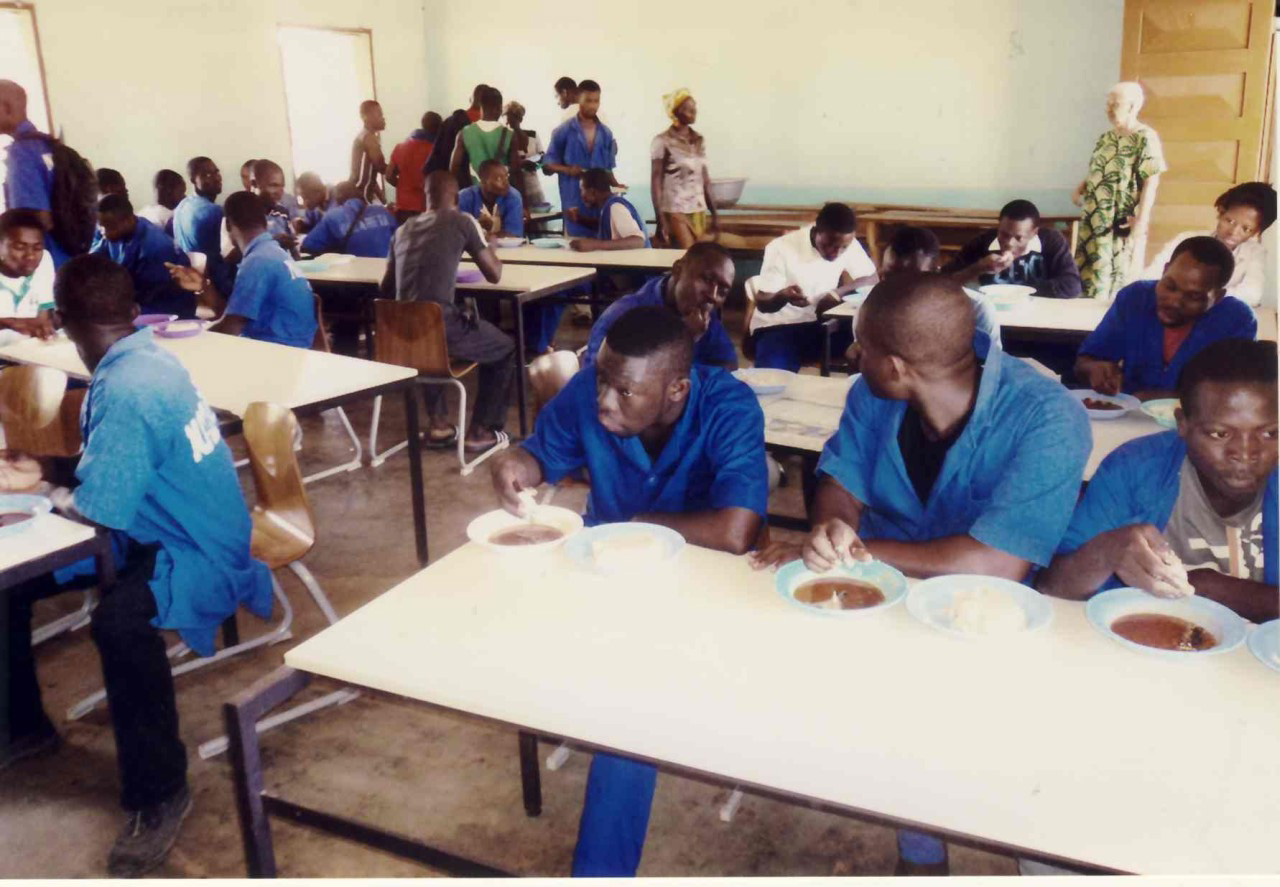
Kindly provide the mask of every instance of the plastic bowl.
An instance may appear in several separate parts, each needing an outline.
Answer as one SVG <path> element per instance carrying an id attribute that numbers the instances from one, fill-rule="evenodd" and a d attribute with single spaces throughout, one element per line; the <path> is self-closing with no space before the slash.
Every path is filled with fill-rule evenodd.
<path id="1" fill-rule="evenodd" d="M 939 576 L 918 583 L 911 589 L 907 599 L 908 612 L 918 620 L 934 629 L 956 636 L 974 640 L 995 639 L 1037 630 L 1047 626 L 1052 618 L 1052 609 L 1047 599 L 1030 587 L 1010 580 L 989 576 L 960 574 Z M 984 634 L 967 632 L 953 626 L 949 614 L 956 592 L 992 588 L 1012 598 L 1023 611 L 1026 617 L 1025 627 L 1018 632 Z"/>
<path id="2" fill-rule="evenodd" d="M 16 535 L 29 529 L 37 522 L 36 518 L 51 511 L 53 506 L 51 500 L 44 496 L 28 494 L 0 494 L 0 514 L 17 512 L 30 515 L 31 519 L 6 526 L 0 526 L 0 538 Z"/>
<path id="3" fill-rule="evenodd" d="M 167 314 L 140 314 L 134 319 L 133 324 L 136 329 L 141 329 L 148 326 L 155 326 L 177 320 L 177 315 Z"/>
<path id="4" fill-rule="evenodd" d="M 156 335 L 167 338 L 184 338 L 196 336 L 203 332 L 206 325 L 204 321 L 192 319 L 194 320 L 174 320 L 155 326 Z"/>
<path id="5" fill-rule="evenodd" d="M 483 273 L 477 269 L 460 269 L 456 275 L 456 282 L 466 284 L 482 282 L 484 279 Z"/>
<path id="6" fill-rule="evenodd" d="M 778 570 L 775 577 L 775 590 L 785 600 L 809 613 L 838 617 L 853 617 L 885 610 L 894 606 L 906 597 L 908 588 L 905 576 L 889 565 L 876 561 L 838 566 L 827 572 L 819 573 L 809 570 L 802 561 L 797 560 L 785 565 Z M 803 584 L 818 578 L 847 578 L 863 581 L 878 587 L 885 596 L 885 600 L 873 606 L 856 609 L 831 609 L 806 603 L 796 600 L 794 591 Z"/>
<path id="7" fill-rule="evenodd" d="M 744 178 L 725 178 L 723 179 L 712 179 L 710 185 L 711 196 L 714 204 L 717 208 L 729 208 L 737 204 L 741 197 L 748 179 Z"/>
<path id="8" fill-rule="evenodd" d="M 529 523 L 525 518 L 519 517 L 501 509 L 488 512 L 473 519 L 467 527 L 467 535 L 470 540 L 504 557 L 518 557 L 549 552 L 559 546 L 583 528 L 583 518 L 576 512 L 566 508 L 548 505 L 536 507 L 534 522 L 561 530 L 564 535 L 557 539 L 541 543 L 519 546 L 496 544 L 490 540 L 496 533 Z"/>
<path id="9" fill-rule="evenodd" d="M 1176 419 L 1173 411 L 1180 405 L 1180 400 L 1176 398 L 1168 398 L 1145 401 L 1140 406 L 1141 411 L 1166 429 L 1176 429 Z"/>
<path id="10" fill-rule="evenodd" d="M 1243 644 L 1247 632 L 1244 620 L 1228 608 L 1214 601 L 1195 595 L 1177 599 L 1158 598 L 1136 588 L 1117 588 L 1096 595 L 1087 602 L 1085 610 L 1086 618 L 1097 631 L 1132 651 L 1175 661 L 1191 661 L 1228 652 Z M 1193 651 L 1166 650 L 1135 643 L 1113 632 L 1110 626 L 1119 618 L 1137 614 L 1156 614 L 1172 616 L 1188 621 L 1209 631 L 1218 641 L 1217 645 L 1207 650 Z"/>

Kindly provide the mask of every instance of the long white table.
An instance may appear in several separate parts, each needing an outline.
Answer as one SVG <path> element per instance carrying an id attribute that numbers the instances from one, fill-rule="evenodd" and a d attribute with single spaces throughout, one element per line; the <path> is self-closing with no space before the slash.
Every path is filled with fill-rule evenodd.
<path id="1" fill-rule="evenodd" d="M 485 280 L 457 284 L 457 292 L 462 295 L 483 298 L 495 298 L 511 302 L 516 329 L 515 341 L 517 366 L 521 369 L 516 374 L 517 398 L 521 437 L 528 434 L 527 390 L 524 369 L 527 362 L 522 305 L 551 296 L 590 281 L 596 274 L 595 267 L 572 268 L 555 265 L 504 265 L 499 283 L 491 283 Z M 312 261 L 329 262 L 325 268 L 316 269 L 304 264 L 303 276 L 313 283 L 377 288 L 385 274 L 387 260 L 366 257 L 338 256 Z M 459 270 L 476 270 L 474 263 L 462 262 Z"/>
<path id="2" fill-rule="evenodd" d="M 362 398 L 403 391 L 409 429 L 409 454 L 416 543 L 420 562 L 425 565 L 427 558 L 425 511 L 418 434 L 418 402 L 414 385 L 416 372 L 409 368 L 205 331 L 190 338 L 154 338 L 158 345 L 173 354 L 189 373 L 193 383 L 213 408 L 241 418 L 250 403 L 260 401 L 276 403 L 303 414 L 317 413 Z M 90 374 L 70 341 L 61 336 L 51 340 L 26 339 L 0 347 L 0 360 L 56 368 L 76 379 L 89 380 Z M 238 420 L 225 430 L 235 431 Z"/>
<path id="3" fill-rule="evenodd" d="M 684 249 L 646 248 L 623 250 L 600 250 L 585 252 L 577 252 L 567 248 L 544 249 L 528 244 L 513 248 L 500 248 L 495 251 L 500 260 L 505 263 L 541 266 L 566 266 L 589 267 L 604 271 L 642 271 L 663 272 L 671 270 L 673 264 L 684 255 Z"/>
<path id="4" fill-rule="evenodd" d="M 555 554 L 543 575 L 527 575 L 516 590 L 485 549 L 467 544 L 284 655 L 287 666 L 228 703 L 237 796 L 250 875 L 276 875 L 267 814 L 284 814 L 341 835 L 356 827 L 265 792 L 254 721 L 319 675 L 720 779 L 1032 856 L 1138 873 L 1255 873 L 1280 871 L 1280 755 L 1276 676 L 1243 649 L 1192 663 L 1175 663 L 1131 652 L 1091 629 L 1080 604 L 1052 600 L 1053 622 L 1039 633 L 984 641 L 948 637 L 915 621 L 902 606 L 861 618 L 832 618 L 802 612 L 775 594 L 772 574 L 752 572 L 744 558 L 687 546 L 673 565 L 655 564 L 641 575 L 596 576 Z"/>

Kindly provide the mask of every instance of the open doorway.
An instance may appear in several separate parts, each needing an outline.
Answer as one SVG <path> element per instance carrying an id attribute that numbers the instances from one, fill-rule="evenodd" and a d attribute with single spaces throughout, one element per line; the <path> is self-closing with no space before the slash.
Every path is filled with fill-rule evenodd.
<path id="1" fill-rule="evenodd" d="M 362 101 L 376 98 L 373 64 L 371 31 L 288 26 L 280 26 L 277 31 L 286 97 L 294 176 L 309 171 L 317 173 L 328 185 L 343 180 L 349 176 L 352 143 L 359 129 L 358 109 Z"/>

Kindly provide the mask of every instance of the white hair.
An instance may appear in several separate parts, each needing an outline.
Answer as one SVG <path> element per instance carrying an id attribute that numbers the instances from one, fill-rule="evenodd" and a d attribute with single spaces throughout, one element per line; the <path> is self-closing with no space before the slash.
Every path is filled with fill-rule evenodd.
<path id="1" fill-rule="evenodd" d="M 1135 112 L 1141 109 L 1145 100 L 1145 95 L 1140 83 L 1132 81 L 1118 82 L 1109 90 L 1108 96 L 1129 101 L 1134 107 Z"/>

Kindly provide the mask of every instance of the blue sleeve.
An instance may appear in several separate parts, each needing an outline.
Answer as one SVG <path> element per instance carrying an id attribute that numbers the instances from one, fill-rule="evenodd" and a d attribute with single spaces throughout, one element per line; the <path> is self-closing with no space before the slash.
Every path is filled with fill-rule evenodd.
<path id="1" fill-rule="evenodd" d="M 564 153 L 567 136 L 567 124 L 561 124 L 552 133 L 549 145 L 544 154 L 544 164 L 565 165 Z"/>
<path id="2" fill-rule="evenodd" d="M 1253 310 L 1245 303 L 1241 301 L 1237 306 L 1232 306 L 1236 309 L 1231 316 L 1230 332 L 1226 333 L 1228 337 L 1237 338 L 1245 338 L 1251 340 L 1257 340 L 1258 325 L 1256 315 Z"/>
<path id="3" fill-rule="evenodd" d="M 536 418 L 534 433 L 520 445 L 537 460 L 542 469 L 545 482 L 553 484 L 576 469 L 586 466 L 586 459 L 579 399 L 589 398 L 592 416 L 595 412 L 595 372 L 584 369 L 576 374 L 570 381 L 542 410 Z"/>
<path id="4" fill-rule="evenodd" d="M 1098 325 L 1084 340 L 1078 350 L 1079 355 L 1114 361 L 1122 360 L 1125 355 L 1125 323 L 1122 314 L 1125 292 L 1121 291 Z"/>
<path id="5" fill-rule="evenodd" d="M 306 252 L 313 254 L 321 254 L 333 248 L 338 239 L 334 233 L 334 220 L 337 215 L 337 210 L 332 210 L 325 213 L 318 224 L 308 233 L 302 242 L 301 249 Z"/>
<path id="6" fill-rule="evenodd" d="M 712 320 L 705 335 L 695 346 L 697 362 L 705 364 L 721 366 L 727 365 L 736 366 L 738 362 L 738 355 L 735 347 L 718 316 L 713 315 Z"/>
<path id="7" fill-rule="evenodd" d="M 41 139 L 19 139 L 12 142 L 8 150 L 7 179 L 5 186 L 9 208 L 42 211 L 51 211 L 49 177 L 49 171 L 44 162 L 46 143 Z"/>
<path id="8" fill-rule="evenodd" d="M 608 137 L 605 146 L 607 154 L 605 169 L 613 170 L 616 166 L 617 144 L 611 131 L 608 127 L 601 124 Z"/>
<path id="9" fill-rule="evenodd" d="M 1058 548 L 1058 554 L 1073 553 L 1099 534 L 1132 524 L 1146 522 L 1144 514 L 1134 506 L 1130 480 L 1133 474 L 1132 457 L 1128 456 L 1129 451 L 1122 447 L 1107 456 L 1096 471 L 1075 508 L 1066 531 Z"/>
<path id="10" fill-rule="evenodd" d="M 242 265 L 226 308 L 226 313 L 241 316 L 250 320 L 256 320 L 261 312 L 262 304 L 271 289 L 270 266 Z"/>
<path id="11" fill-rule="evenodd" d="M 509 193 L 509 199 L 505 201 L 506 205 L 503 214 L 502 229 L 513 235 L 524 236 L 524 220 L 523 203 L 518 191 L 512 188 Z"/>
<path id="12" fill-rule="evenodd" d="M 479 213 L 475 198 L 475 191 L 470 187 L 459 192 L 457 207 L 459 211 L 474 218 L 478 218 Z"/>
<path id="13" fill-rule="evenodd" d="M 878 438 L 877 428 L 891 421 L 894 411 L 885 410 L 876 403 L 865 381 L 860 379 L 851 387 L 838 428 L 825 445 L 816 469 L 817 473 L 829 475 L 862 504 L 869 503 L 872 472 L 874 468 L 874 454 L 870 451 Z"/>
<path id="14" fill-rule="evenodd" d="M 86 429 L 86 443 L 75 475 L 80 483 L 74 493 L 75 506 L 85 517 L 102 526 L 124 531 L 130 527 L 145 496 L 157 466 L 160 449 L 152 428 L 140 417 L 143 413 L 141 406 L 127 398 L 111 397 L 104 391 L 90 391 L 90 410 L 92 425 Z"/>
<path id="15" fill-rule="evenodd" d="M 1018 421 L 1000 482 L 970 529 L 968 534 L 979 542 L 1043 567 L 1048 564 L 1058 547 L 1070 521 L 1079 494 L 1084 468 L 1092 449 L 1092 433 L 1087 415 L 1082 405 L 1062 392 L 1057 391 L 1026 404 Z"/>
<path id="16" fill-rule="evenodd" d="M 594 365 L 596 358 L 609 330 L 619 317 L 631 308 L 624 300 L 619 300 L 605 310 L 590 329 L 587 346 L 582 356 L 581 363 L 583 368 Z"/>
<path id="17" fill-rule="evenodd" d="M 738 507 L 749 509 L 764 518 L 767 512 L 768 474 L 764 445 L 764 415 L 756 397 L 744 384 L 734 380 L 736 387 L 716 401 L 706 426 L 709 454 L 712 458 L 715 475 L 710 492 L 710 506 L 715 509 Z"/>

